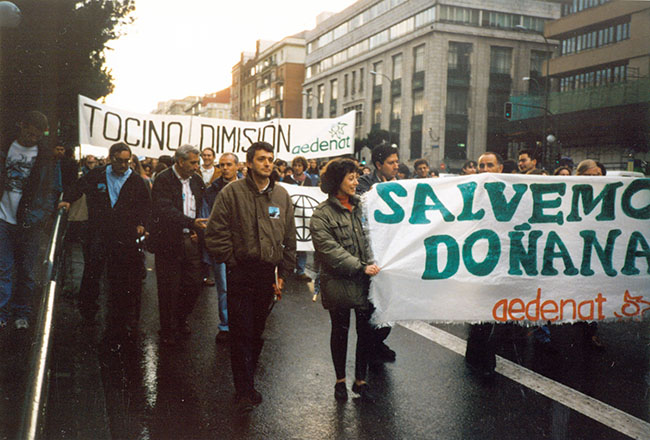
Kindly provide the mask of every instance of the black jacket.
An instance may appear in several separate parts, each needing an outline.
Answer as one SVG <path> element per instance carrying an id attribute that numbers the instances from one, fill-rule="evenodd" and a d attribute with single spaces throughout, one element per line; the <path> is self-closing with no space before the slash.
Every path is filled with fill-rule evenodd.
<path id="1" fill-rule="evenodd" d="M 18 206 L 17 215 L 17 223 L 24 228 L 29 228 L 41 225 L 44 220 L 54 211 L 56 199 L 54 184 L 55 174 L 53 157 L 50 150 L 46 146 L 38 145 L 38 152 L 35 163 L 31 171 Z M 6 160 L 11 143 L 0 150 L 0 199 L 5 191 L 7 174 L 6 169 Z"/>
<path id="2" fill-rule="evenodd" d="M 156 253 L 174 255 L 180 255 L 182 250 L 183 229 L 194 229 L 194 219 L 183 214 L 182 184 L 170 166 L 160 173 L 155 179 L 152 190 L 152 221 L 150 225 L 149 249 Z M 203 194 L 205 187 L 202 179 L 197 173 L 190 177 L 190 186 L 195 199 L 197 216 L 200 214 L 203 201 Z M 203 234 L 201 230 L 196 230 L 202 242 Z"/>
<path id="3" fill-rule="evenodd" d="M 138 235 L 136 230 L 137 226 L 146 226 L 149 221 L 151 210 L 151 201 L 147 185 L 143 179 L 133 171 L 121 188 L 115 207 L 111 207 L 106 175 L 107 167 L 103 166 L 92 170 L 83 176 L 68 190 L 64 194 L 63 200 L 70 203 L 75 201 L 85 194 L 88 211 L 88 226 L 92 234 L 102 234 L 107 243 L 111 243 L 123 247 L 135 247 Z"/>

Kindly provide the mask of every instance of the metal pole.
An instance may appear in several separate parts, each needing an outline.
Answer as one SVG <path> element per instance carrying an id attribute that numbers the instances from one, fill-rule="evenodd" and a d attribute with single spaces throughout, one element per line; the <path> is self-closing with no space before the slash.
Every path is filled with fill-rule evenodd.
<path id="1" fill-rule="evenodd" d="M 551 56 L 550 45 L 547 39 L 543 33 L 541 35 L 544 39 L 547 51 L 546 60 L 545 90 L 545 106 L 546 110 L 543 115 L 543 137 L 542 141 L 543 149 L 542 151 L 543 157 L 542 161 L 544 166 L 549 164 L 547 146 L 548 148 L 547 135 L 546 131 L 547 129 L 547 114 L 549 110 L 550 80 L 549 76 L 550 68 L 550 62 Z"/>

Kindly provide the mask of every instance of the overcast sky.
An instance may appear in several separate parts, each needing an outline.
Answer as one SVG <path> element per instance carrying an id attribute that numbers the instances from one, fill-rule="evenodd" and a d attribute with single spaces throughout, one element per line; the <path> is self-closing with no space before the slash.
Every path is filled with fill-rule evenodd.
<path id="1" fill-rule="evenodd" d="M 301 31 L 314 29 L 317 15 L 324 11 L 338 12 L 353 4 L 355 0 L 330 0 L 323 2 L 304 0 L 280 0 L 270 1 L 238 0 L 232 1 L 216 0 L 136 0 L 135 23 L 125 29 L 127 34 L 118 40 L 108 43 L 113 50 L 106 51 L 107 64 L 115 79 L 115 91 L 106 98 L 106 103 L 126 110 L 147 113 L 154 109 L 159 101 L 182 98 L 191 95 L 202 95 L 223 89 L 231 85 L 231 68 L 238 62 L 241 51 L 254 52 L 256 39 L 276 41 Z"/>

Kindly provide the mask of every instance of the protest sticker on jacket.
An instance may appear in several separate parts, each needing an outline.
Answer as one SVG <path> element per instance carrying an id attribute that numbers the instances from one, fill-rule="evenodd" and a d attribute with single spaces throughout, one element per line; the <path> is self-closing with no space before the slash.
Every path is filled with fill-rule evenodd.
<path id="1" fill-rule="evenodd" d="M 332 157 L 354 153 L 354 139 L 355 115 L 353 111 L 334 119 L 277 119 L 261 122 L 238 121 L 183 115 L 140 114 L 105 105 L 79 95 L 79 132 L 81 144 L 108 148 L 116 142 L 125 142 L 137 156 L 157 157 L 164 155 L 173 155 L 176 149 L 183 144 L 191 144 L 201 149 L 212 148 L 218 156 L 227 152 L 236 154 L 240 161 L 245 161 L 245 154 L 251 144 L 258 141 L 268 142 L 275 147 L 276 157 L 289 161 L 296 156 L 303 156 L 307 158 Z"/>
<path id="2" fill-rule="evenodd" d="M 396 181 L 379 184 L 364 196 L 364 209 L 368 224 L 370 246 L 381 272 L 371 280 L 370 297 L 377 310 L 372 320 L 379 323 L 411 319 L 446 322 L 523 321 L 530 323 L 650 318 L 650 179 L 590 177 L 523 176 L 503 174 L 482 174 L 452 178 Z"/>
<path id="3" fill-rule="evenodd" d="M 327 194 L 323 193 L 319 187 L 310 187 L 280 183 L 287 191 L 291 197 L 294 208 L 294 217 L 296 226 L 297 242 L 297 251 L 314 251 L 309 227 L 311 218 L 314 210 L 319 204 L 327 199 Z"/>

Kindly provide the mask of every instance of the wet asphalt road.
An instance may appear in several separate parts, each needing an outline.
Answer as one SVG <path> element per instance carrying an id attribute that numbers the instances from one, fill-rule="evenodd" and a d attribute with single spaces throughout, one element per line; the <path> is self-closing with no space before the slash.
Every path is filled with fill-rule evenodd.
<path id="1" fill-rule="evenodd" d="M 285 294 L 268 319 L 255 387 L 264 395 L 264 402 L 247 416 L 235 412 L 228 345 L 214 343 L 218 320 L 216 290 L 205 287 L 190 321 L 193 333 L 182 344 L 171 348 L 159 346 L 155 273 L 150 270 L 145 283 L 139 338 L 114 352 L 101 345 L 102 315 L 95 325 L 82 325 L 74 304 L 74 296 L 61 296 L 58 307 L 45 439 L 91 438 L 140 439 L 620 439 L 630 438 L 499 374 L 493 383 L 484 383 L 467 371 L 463 357 L 401 326 L 395 327 L 387 342 L 397 353 L 397 361 L 371 373 L 368 380 L 380 398 L 374 404 L 353 398 L 342 404 L 333 399 L 334 374 L 329 352 L 329 316 L 319 303 L 312 303 L 309 285 L 290 280 Z M 585 346 L 575 325 L 552 328 L 555 353 L 537 350 L 525 328 L 503 326 L 500 330 L 499 354 L 649 423 L 650 413 L 650 321 L 601 324 L 598 332 L 608 348 L 597 352 Z M 466 339 L 467 325 L 438 325 L 445 331 Z M 348 375 L 353 376 L 353 350 L 355 338 L 352 334 L 348 354 Z M 13 390 L 5 388 L 7 377 L 3 377 L 3 395 Z"/>

